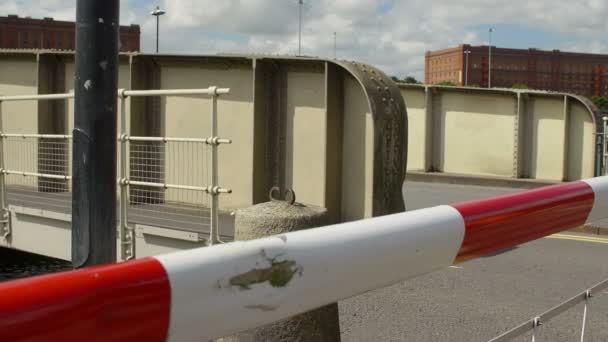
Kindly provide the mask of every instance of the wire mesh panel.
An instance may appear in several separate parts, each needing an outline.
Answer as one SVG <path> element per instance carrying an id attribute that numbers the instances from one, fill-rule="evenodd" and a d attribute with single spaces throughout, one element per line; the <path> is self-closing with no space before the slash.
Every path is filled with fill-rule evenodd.
<path id="1" fill-rule="evenodd" d="M 6 136 L 4 140 L 4 163 L 6 175 L 5 180 L 7 188 L 7 197 L 10 204 L 67 213 L 71 212 L 71 205 L 70 180 L 65 177 L 70 177 L 71 140 L 67 138 L 54 138 L 30 136 L 19 137 L 15 136 Z"/>
<path id="2" fill-rule="evenodd" d="M 220 194 L 231 193 L 231 189 L 219 187 L 217 165 L 218 145 L 232 143 L 229 139 L 221 139 L 217 133 L 217 99 L 219 95 L 230 93 L 229 89 L 212 86 L 205 89 L 125 90 L 118 92 L 120 109 L 119 142 L 117 154 L 117 191 L 120 232 L 121 258 L 125 260 L 135 257 L 134 226 L 127 223 L 140 223 L 209 233 L 209 244 L 221 242 L 219 238 L 219 207 L 218 198 Z M 7 196 L 0 196 L 0 209 L 9 204 L 38 208 L 56 212 L 71 213 L 71 175 L 72 145 L 71 136 L 55 134 L 22 134 L 0 133 L 0 167 L 4 176 L 0 178 L 0 191 L 5 191 Z M 127 127 L 127 98 L 142 96 L 211 96 L 211 136 L 203 138 L 206 134 L 191 138 L 130 136 Z M 31 101 L 69 99 L 74 97 L 73 93 L 0 97 L 0 132 L 4 131 L 2 120 L 2 103 L 6 101 Z M 11 232 L 0 224 L 0 233 L 7 237 Z"/>
<path id="3" fill-rule="evenodd" d="M 151 186 L 134 184 L 130 186 L 130 197 L 129 217 L 131 222 L 158 225 L 175 228 L 201 230 L 207 230 L 209 225 L 209 201 L 207 193 L 203 190 L 209 183 L 210 172 L 209 167 L 208 145 L 202 142 L 170 141 L 166 142 L 144 141 L 131 141 L 129 161 L 131 181 L 140 182 L 155 183 Z M 192 189 L 176 188 L 171 185 L 181 187 L 192 187 Z"/>

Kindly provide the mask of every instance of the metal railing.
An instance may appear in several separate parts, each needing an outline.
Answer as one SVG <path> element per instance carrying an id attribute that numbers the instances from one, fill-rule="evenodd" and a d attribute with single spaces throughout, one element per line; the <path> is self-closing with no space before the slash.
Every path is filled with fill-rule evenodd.
<path id="1" fill-rule="evenodd" d="M 608 279 L 606 279 L 588 289 L 565 301 L 539 315 L 532 318 L 512 329 L 490 340 L 489 342 L 497 342 L 510 341 L 527 333 L 532 332 L 531 342 L 536 342 L 536 333 L 539 328 L 550 320 L 579 304 L 584 302 L 583 315 L 581 327 L 580 338 L 581 342 L 585 342 L 585 335 L 589 313 L 588 312 L 588 304 L 590 300 L 608 288 Z"/>
<path id="2" fill-rule="evenodd" d="M 603 128 L 601 136 L 602 149 L 602 153 L 601 155 L 603 163 L 603 171 L 604 175 L 608 175 L 608 116 L 604 116 L 602 119 L 603 123 Z"/>
<path id="3" fill-rule="evenodd" d="M 71 208 L 71 197 L 67 194 L 71 191 L 70 174 L 71 148 L 71 136 L 67 135 L 33 134 L 9 134 L 1 133 L 0 138 L 3 144 L 3 152 L 4 156 L 2 174 L 5 179 L 7 186 L 3 188 L 12 204 L 28 207 L 45 209 L 63 213 L 69 213 Z"/>
<path id="4" fill-rule="evenodd" d="M 120 120 L 118 169 L 120 239 L 121 243 L 121 259 L 126 260 L 135 258 L 135 232 L 133 223 L 148 223 L 150 217 L 156 217 L 162 226 L 171 228 L 208 227 L 210 233 L 206 243 L 211 245 L 222 242 L 219 235 L 219 194 L 232 192 L 218 184 L 218 145 L 230 144 L 231 140 L 218 137 L 218 118 L 217 103 L 219 95 L 228 94 L 230 89 L 211 87 L 203 89 L 128 90 L 120 89 L 117 94 L 120 101 L 119 116 Z M 12 101 L 68 100 L 74 98 L 74 93 L 12 96 L 0 96 L 0 207 L 2 211 L 0 218 L 0 237 L 7 239 L 11 233 L 7 203 L 66 213 L 71 213 L 71 182 L 72 136 L 60 134 L 17 134 L 4 132 L 2 121 L 2 103 Z M 128 98 L 145 96 L 205 96 L 211 98 L 210 119 L 209 137 L 132 136 L 128 130 L 126 103 Z"/>
<path id="5" fill-rule="evenodd" d="M 229 93 L 229 89 L 220 89 L 215 86 L 203 89 L 147 90 L 119 90 L 121 127 L 120 140 L 121 144 L 119 180 L 120 188 L 120 202 L 138 205 L 140 210 L 148 214 L 157 213 L 175 217 L 178 225 L 186 223 L 178 219 L 192 216 L 209 217 L 209 236 L 208 243 L 211 245 L 222 242 L 219 237 L 219 193 L 231 193 L 230 189 L 220 187 L 218 183 L 218 145 L 232 143 L 229 139 L 218 138 L 217 111 L 217 100 L 219 95 Z M 127 97 L 154 96 L 177 96 L 180 95 L 211 96 L 210 136 L 205 138 L 195 138 L 130 136 L 127 131 L 126 102 Z M 128 205 L 121 205 L 120 212 L 121 258 L 125 260 L 133 258 L 135 254 L 135 230 L 129 223 L 129 214 Z M 174 174 L 169 175 L 160 167 L 160 163 L 170 163 L 171 159 L 176 164 L 188 164 L 181 168 L 174 170 Z M 182 204 L 189 202 L 175 193 L 178 189 L 183 196 L 189 197 L 190 201 L 206 205 L 210 208 L 209 215 L 205 216 L 200 206 L 187 206 Z M 202 160 L 207 166 L 210 158 L 211 167 L 208 171 L 201 167 Z M 158 180 L 176 179 L 176 183 L 162 182 Z M 205 202 L 204 195 L 212 196 L 210 203 Z M 206 147 L 210 147 L 210 157 L 206 151 Z M 206 184 L 196 183 L 206 179 Z M 171 203 L 183 203 L 177 207 Z M 129 167 L 134 168 L 134 172 L 130 172 Z"/>
<path id="6" fill-rule="evenodd" d="M 62 94 L 28 95 L 8 96 L 0 96 L 0 237 L 7 241 L 12 233 L 9 219 L 7 181 L 17 186 L 12 188 L 18 190 L 19 196 L 15 200 L 20 203 L 34 203 L 38 206 L 46 205 L 48 209 L 70 205 L 66 200 L 59 204 L 55 201 L 42 198 L 41 193 L 62 189 L 62 182 L 68 181 L 70 177 L 67 172 L 60 174 L 51 170 L 61 169 L 60 164 L 55 157 L 59 154 L 57 144 L 67 145 L 70 137 L 66 135 L 32 134 L 12 134 L 4 132 L 3 119 L 3 103 L 13 101 L 67 100 L 74 97 L 74 93 L 64 93 Z M 32 159 L 28 161 L 22 157 L 29 153 Z M 45 166 L 49 166 L 50 173 L 44 172 Z M 63 160 L 68 157 L 63 154 L 59 160 Z M 41 142 L 38 144 L 31 143 L 32 141 Z M 61 141 L 54 144 L 53 141 Z"/>

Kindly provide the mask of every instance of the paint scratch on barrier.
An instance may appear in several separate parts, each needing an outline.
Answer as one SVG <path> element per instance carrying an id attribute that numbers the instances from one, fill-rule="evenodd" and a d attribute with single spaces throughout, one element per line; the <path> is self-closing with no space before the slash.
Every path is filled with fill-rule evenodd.
<path id="1" fill-rule="evenodd" d="M 295 261 L 287 260 L 278 262 L 271 258 L 269 261 L 271 265 L 270 267 L 258 269 L 257 268 L 230 278 L 230 285 L 238 287 L 243 290 L 249 290 L 251 285 L 267 282 L 273 287 L 283 287 L 288 284 L 296 273 L 302 274 L 302 267 L 297 265 Z"/>

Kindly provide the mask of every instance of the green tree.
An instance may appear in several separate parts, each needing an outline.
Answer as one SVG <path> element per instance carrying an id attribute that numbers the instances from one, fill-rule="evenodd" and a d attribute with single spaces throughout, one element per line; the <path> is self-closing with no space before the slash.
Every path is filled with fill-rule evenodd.
<path id="1" fill-rule="evenodd" d="M 418 81 L 415 77 L 411 76 L 408 76 L 403 79 L 403 83 L 414 84 L 419 84 L 422 83 Z"/>
<path id="2" fill-rule="evenodd" d="M 391 79 L 395 82 L 400 82 L 400 79 L 399 78 L 395 76 L 391 76 Z"/>
<path id="3" fill-rule="evenodd" d="M 517 83 L 513 84 L 511 88 L 514 89 L 529 89 L 529 88 L 526 84 L 520 83 Z"/>
<path id="4" fill-rule="evenodd" d="M 592 96 L 590 99 L 596 106 L 598 109 L 603 110 L 608 110 L 608 97 L 602 96 Z"/>
<path id="5" fill-rule="evenodd" d="M 456 86 L 456 84 L 454 82 L 450 81 L 442 81 L 435 83 L 436 85 L 445 86 Z"/>

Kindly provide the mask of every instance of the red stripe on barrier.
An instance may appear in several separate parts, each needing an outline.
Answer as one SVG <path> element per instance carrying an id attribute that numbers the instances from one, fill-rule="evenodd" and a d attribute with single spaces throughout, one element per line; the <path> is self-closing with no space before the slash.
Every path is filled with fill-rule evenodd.
<path id="1" fill-rule="evenodd" d="M 519 193 L 506 195 L 488 199 L 467 202 L 451 205 L 461 213 L 465 222 L 465 237 L 455 262 L 460 262 L 486 255 L 571 228 L 577 227 L 584 224 L 594 204 L 594 191 L 586 182 L 573 182 Z"/>
<path id="2" fill-rule="evenodd" d="M 68 272 L 12 281 L 0 284 L 0 335 L 2 341 L 144 341 L 166 341 L 170 312 L 170 285 L 166 272 L 160 262 L 153 258 L 144 258 L 138 260 L 117 264 L 99 266 Z"/>

